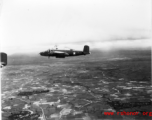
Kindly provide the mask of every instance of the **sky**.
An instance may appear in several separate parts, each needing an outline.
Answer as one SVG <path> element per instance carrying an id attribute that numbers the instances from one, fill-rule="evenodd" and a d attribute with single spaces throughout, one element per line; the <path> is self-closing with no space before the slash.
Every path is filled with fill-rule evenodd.
<path id="1" fill-rule="evenodd" d="M 0 50 L 9 54 L 20 53 L 38 53 L 46 50 L 55 46 L 56 45 L 60 48 L 71 48 L 81 50 L 85 44 L 89 45 L 91 49 L 109 50 L 125 48 L 129 49 L 134 48 L 146 48 L 151 46 L 151 34 L 150 36 L 151 28 L 151 0 L 4 0 L 0 2 Z"/>

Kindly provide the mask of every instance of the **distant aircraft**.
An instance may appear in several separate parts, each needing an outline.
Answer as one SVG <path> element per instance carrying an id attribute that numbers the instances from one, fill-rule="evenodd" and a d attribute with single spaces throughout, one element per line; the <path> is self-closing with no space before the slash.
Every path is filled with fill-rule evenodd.
<path id="1" fill-rule="evenodd" d="M 50 49 L 46 51 L 42 52 L 40 52 L 40 55 L 43 56 L 47 56 L 49 58 L 50 57 L 63 58 L 71 56 L 75 56 L 84 55 L 90 54 L 89 47 L 88 45 L 85 45 L 83 51 L 73 50 L 74 49 L 66 50 L 59 50 L 58 48 L 50 50 Z"/>
<path id="2" fill-rule="evenodd" d="M 1 69 L 2 67 L 7 65 L 7 54 L 3 52 L 0 52 L 0 65 Z"/>

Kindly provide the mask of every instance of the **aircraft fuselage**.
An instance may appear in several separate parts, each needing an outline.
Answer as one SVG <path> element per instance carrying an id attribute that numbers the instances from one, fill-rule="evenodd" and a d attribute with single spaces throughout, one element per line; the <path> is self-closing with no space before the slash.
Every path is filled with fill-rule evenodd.
<path id="1" fill-rule="evenodd" d="M 54 57 L 58 57 L 63 56 L 68 57 L 69 56 L 73 56 L 86 55 L 83 51 L 79 51 L 67 50 L 50 50 L 50 53 L 49 51 L 41 52 L 40 55 L 43 56 L 47 56 L 52 57 L 50 56 Z"/>

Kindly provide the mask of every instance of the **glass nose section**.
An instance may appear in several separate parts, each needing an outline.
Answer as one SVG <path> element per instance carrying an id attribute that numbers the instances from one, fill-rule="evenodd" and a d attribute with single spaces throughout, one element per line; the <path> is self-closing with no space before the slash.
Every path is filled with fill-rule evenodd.
<path id="1" fill-rule="evenodd" d="M 41 55 L 44 53 L 42 52 L 38 53 Z"/>

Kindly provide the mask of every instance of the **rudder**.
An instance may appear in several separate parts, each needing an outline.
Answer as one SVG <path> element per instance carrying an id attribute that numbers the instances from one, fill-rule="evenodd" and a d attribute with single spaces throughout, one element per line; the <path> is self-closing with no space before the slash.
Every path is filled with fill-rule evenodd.
<path id="1" fill-rule="evenodd" d="M 83 50 L 84 54 L 90 54 L 89 46 L 87 45 L 85 45 Z"/>

